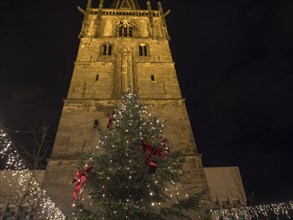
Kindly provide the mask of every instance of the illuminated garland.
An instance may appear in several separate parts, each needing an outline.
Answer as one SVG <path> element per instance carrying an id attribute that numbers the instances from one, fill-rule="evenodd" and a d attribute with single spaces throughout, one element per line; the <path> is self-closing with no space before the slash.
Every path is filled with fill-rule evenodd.
<path id="1" fill-rule="evenodd" d="M 278 220 L 280 215 L 287 216 L 288 219 L 291 219 L 291 216 L 289 215 L 289 211 L 293 209 L 293 201 L 291 201 L 287 203 L 274 203 L 265 205 L 261 205 L 245 207 L 226 209 L 210 210 L 217 220 L 220 219 L 228 219 L 228 217 L 232 217 L 237 220 L 240 219 L 246 219 L 255 218 L 257 219 L 262 216 L 267 217 L 273 214 L 276 216 L 276 220 L 277 218 Z"/>
<path id="2" fill-rule="evenodd" d="M 10 203 L 14 203 L 18 205 L 36 208 L 38 207 L 37 215 L 39 215 L 39 217 L 51 220 L 64 220 L 65 217 L 59 208 L 57 208 L 54 202 L 46 195 L 46 191 L 40 187 L 40 185 L 36 178 L 34 171 L 29 171 L 24 162 L 18 152 L 13 148 L 12 144 L 4 130 L 0 129 L 0 156 L 2 160 L 6 158 L 5 170 L 1 172 L 6 179 L 6 171 L 11 171 L 12 175 L 12 178 L 8 178 L 9 187 L 11 191 L 15 191 L 16 193 L 15 197 L 10 199 Z"/>

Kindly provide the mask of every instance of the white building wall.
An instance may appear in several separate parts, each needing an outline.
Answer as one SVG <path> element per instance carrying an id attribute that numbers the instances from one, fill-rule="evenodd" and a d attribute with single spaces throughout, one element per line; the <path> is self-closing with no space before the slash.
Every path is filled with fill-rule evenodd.
<path id="1" fill-rule="evenodd" d="M 204 170 L 207 179 L 208 185 L 210 192 L 212 198 L 213 208 L 228 208 L 246 206 L 247 202 L 245 191 L 242 181 L 240 172 L 238 167 L 205 167 Z"/>

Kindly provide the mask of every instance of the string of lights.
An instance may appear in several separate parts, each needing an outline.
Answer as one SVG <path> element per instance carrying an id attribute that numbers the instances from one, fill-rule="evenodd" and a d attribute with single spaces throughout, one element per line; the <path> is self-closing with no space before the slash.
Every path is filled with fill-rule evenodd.
<path id="1" fill-rule="evenodd" d="M 31 209 L 27 211 L 37 210 L 37 215 L 42 218 L 50 220 L 64 220 L 65 217 L 61 211 L 50 198 L 46 195 L 46 191 L 42 189 L 37 179 L 36 172 L 28 169 L 21 157 L 13 146 L 12 143 L 7 134 L 4 130 L 0 128 L 0 156 L 3 161 L 6 161 L 5 168 L 2 172 L 3 177 L 7 179 L 8 185 L 8 192 L 16 192 L 8 196 L 10 204 L 14 204 L 19 209 L 26 208 Z M 8 178 L 7 174 L 13 174 Z"/>
<path id="2" fill-rule="evenodd" d="M 293 210 L 293 201 L 290 201 L 286 203 L 276 203 L 260 205 L 246 207 L 223 209 L 210 210 L 217 220 L 220 219 L 229 219 L 229 217 L 232 217 L 237 220 L 244 219 L 249 219 L 253 218 L 258 219 L 263 216 L 264 217 L 268 217 L 272 215 L 272 214 L 276 217 L 273 219 L 279 219 L 280 215 L 285 216 L 289 219 L 291 219 L 290 212 L 290 210 Z M 272 218 L 267 218 L 269 219 L 273 218 L 271 217 Z"/>

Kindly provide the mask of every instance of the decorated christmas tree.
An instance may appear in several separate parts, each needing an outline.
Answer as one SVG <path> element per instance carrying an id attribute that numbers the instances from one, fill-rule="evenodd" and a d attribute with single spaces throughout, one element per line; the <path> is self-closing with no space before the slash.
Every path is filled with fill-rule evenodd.
<path id="1" fill-rule="evenodd" d="M 99 129 L 99 143 L 97 147 L 97 152 L 91 152 L 86 154 L 80 164 L 80 170 L 76 175 L 74 181 L 76 185 L 72 197 L 75 208 L 74 216 L 78 219 L 91 219 L 120 220 L 126 219 L 137 220 L 183 219 L 191 219 L 187 212 L 198 209 L 200 200 L 203 193 L 193 195 L 189 195 L 185 192 L 177 189 L 182 175 L 182 168 L 184 159 L 180 150 L 170 146 L 163 132 L 164 128 L 164 124 L 157 118 L 148 113 L 145 106 L 140 102 L 135 94 L 128 93 L 122 97 L 122 101 L 113 112 L 109 118 L 107 128 L 103 130 Z M 90 207 L 84 206 L 84 199 L 87 200 L 81 192 L 85 189 L 91 202 Z"/>

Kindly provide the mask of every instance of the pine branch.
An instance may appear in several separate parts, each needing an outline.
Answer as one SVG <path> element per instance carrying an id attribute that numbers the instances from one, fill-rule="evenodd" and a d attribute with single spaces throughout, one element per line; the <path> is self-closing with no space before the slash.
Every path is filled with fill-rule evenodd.
<path id="1" fill-rule="evenodd" d="M 178 219 L 189 219 L 193 220 L 185 213 L 188 213 L 190 211 L 196 211 L 199 209 L 200 205 L 200 201 L 205 194 L 207 192 L 203 192 L 195 194 L 194 195 L 182 200 L 179 200 L 178 203 L 172 204 L 171 207 L 167 208 L 162 208 L 160 211 L 160 213 L 168 219 L 168 217 L 170 217 L 174 216 Z"/>

